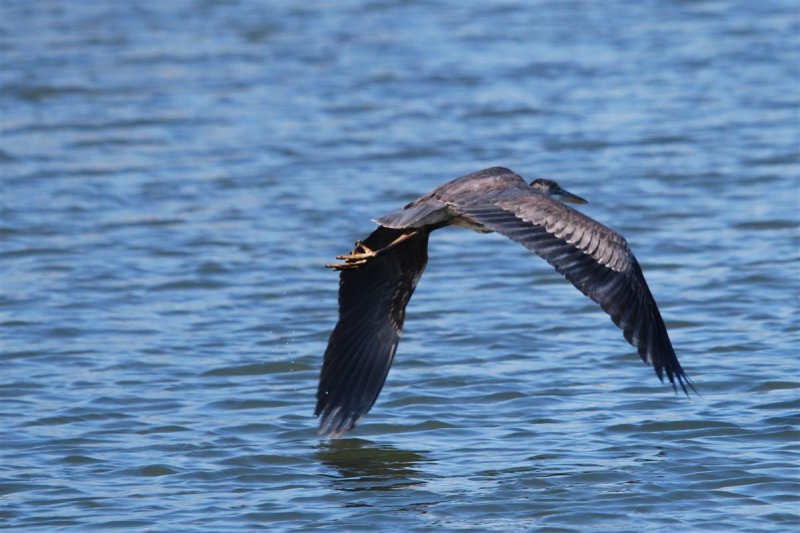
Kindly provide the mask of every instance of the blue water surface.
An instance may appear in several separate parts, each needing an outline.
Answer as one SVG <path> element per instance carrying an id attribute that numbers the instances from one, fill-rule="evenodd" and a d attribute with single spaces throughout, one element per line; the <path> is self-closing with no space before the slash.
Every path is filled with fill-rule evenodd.
<path id="1" fill-rule="evenodd" d="M 800 13 L 797 1 L 457 2 L 435 0 L 80 2 L 6 0 L 0 4 L 0 455 L 0 524 L 10 531 L 712 531 L 796 531 L 800 523 Z M 638 257 L 669 328 L 677 353 L 701 395 L 686 399 L 660 382 L 600 310 L 539 259 L 503 237 L 447 228 L 431 236 L 429 266 L 408 309 L 405 332 L 384 391 L 369 416 L 341 441 L 317 437 L 313 408 L 322 353 L 337 316 L 337 276 L 322 267 L 373 230 L 372 218 L 393 210 L 451 178 L 495 164 L 510 167 L 528 179 L 547 175 L 591 202 L 581 210 L 624 234 Z"/>

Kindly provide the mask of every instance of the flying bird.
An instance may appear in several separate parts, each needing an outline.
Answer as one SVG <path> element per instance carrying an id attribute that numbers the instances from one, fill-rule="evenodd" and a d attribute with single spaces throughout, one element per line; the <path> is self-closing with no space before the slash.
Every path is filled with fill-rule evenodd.
<path id="1" fill-rule="evenodd" d="M 380 226 L 365 239 L 356 243 L 350 254 L 336 257 L 342 262 L 326 266 L 340 272 L 339 299 L 339 319 L 330 336 L 321 371 L 315 413 L 320 419 L 320 433 L 336 439 L 353 427 L 372 407 L 383 386 L 396 351 L 405 316 L 405 310 L 426 265 L 428 240 L 431 232 L 446 226 L 461 226 L 483 233 L 496 232 L 520 244 L 544 259 L 577 288 L 601 307 L 623 331 L 625 339 L 636 348 L 643 361 L 652 365 L 662 383 L 665 374 L 675 391 L 677 383 L 688 397 L 687 387 L 694 388 L 676 357 L 663 320 L 638 263 L 624 237 L 562 202 L 585 204 L 586 200 L 567 191 L 550 179 L 537 179 L 529 183 L 507 168 L 493 167 L 460 177 L 437 188 L 395 212 L 375 219 Z"/>

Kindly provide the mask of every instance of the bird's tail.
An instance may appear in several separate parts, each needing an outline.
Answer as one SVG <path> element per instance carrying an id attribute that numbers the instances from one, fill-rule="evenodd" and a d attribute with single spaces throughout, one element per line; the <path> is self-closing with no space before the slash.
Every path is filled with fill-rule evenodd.
<path id="1" fill-rule="evenodd" d="M 434 198 L 426 198 L 422 201 L 414 202 L 397 211 L 374 219 L 374 221 L 382 226 L 389 228 L 398 229 L 415 228 L 423 226 L 436 224 L 452 216 L 446 203 L 440 201 Z"/>

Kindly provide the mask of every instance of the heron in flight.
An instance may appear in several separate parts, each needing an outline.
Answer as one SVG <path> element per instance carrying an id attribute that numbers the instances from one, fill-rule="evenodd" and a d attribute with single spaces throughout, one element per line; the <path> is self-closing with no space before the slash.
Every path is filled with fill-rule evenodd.
<path id="1" fill-rule="evenodd" d="M 623 236 L 561 202 L 584 204 L 585 200 L 567 191 L 551 180 L 537 179 L 530 183 L 507 168 L 493 167 L 460 177 L 437 188 L 395 212 L 375 219 L 380 226 L 365 239 L 356 243 L 351 254 L 336 257 L 342 262 L 326 266 L 340 272 L 339 319 L 331 334 L 324 358 L 317 395 L 315 415 L 321 416 L 320 433 L 335 439 L 352 428 L 373 406 L 385 381 L 397 347 L 407 305 L 426 265 L 428 237 L 432 231 L 447 226 L 461 226 L 480 232 L 497 232 L 522 245 L 544 259 L 577 288 L 601 307 L 623 331 L 625 339 L 636 348 L 643 361 L 652 365 L 662 383 L 665 374 L 677 392 L 676 382 L 688 396 L 687 386 L 695 390 L 676 357 L 662 318 L 636 259 Z"/>

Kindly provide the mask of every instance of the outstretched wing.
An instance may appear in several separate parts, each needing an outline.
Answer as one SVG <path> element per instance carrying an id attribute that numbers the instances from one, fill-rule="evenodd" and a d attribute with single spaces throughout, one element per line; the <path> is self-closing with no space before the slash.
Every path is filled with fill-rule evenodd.
<path id="1" fill-rule="evenodd" d="M 517 242 L 546 260 L 570 282 L 599 305 L 623 331 L 625 339 L 636 348 L 642 359 L 653 366 L 657 375 L 662 381 L 665 374 L 675 390 L 677 383 L 688 396 L 687 385 L 694 390 L 675 354 L 662 318 L 639 265 L 622 236 L 581 213 L 524 186 L 520 186 L 481 198 L 474 198 L 449 206 L 461 215 Z"/>
<path id="2" fill-rule="evenodd" d="M 326 350 L 318 388 L 315 415 L 321 416 L 320 433 L 336 438 L 351 428 L 373 405 L 384 383 L 394 356 L 404 320 L 406 306 L 427 263 L 428 229 L 421 228 L 413 236 L 380 254 L 356 269 L 340 271 L 339 320 L 332 333 Z M 379 227 L 363 243 L 371 249 L 379 250 L 410 230 L 394 229 Z"/>

